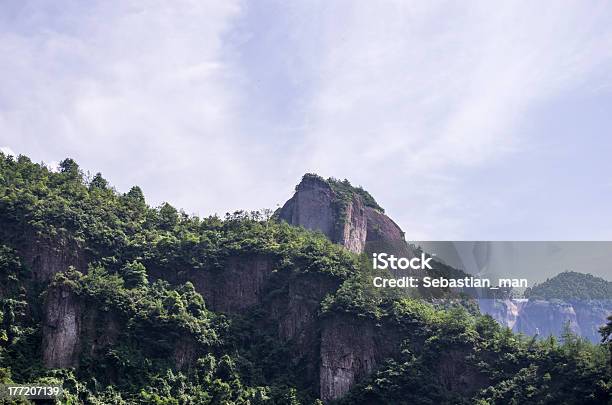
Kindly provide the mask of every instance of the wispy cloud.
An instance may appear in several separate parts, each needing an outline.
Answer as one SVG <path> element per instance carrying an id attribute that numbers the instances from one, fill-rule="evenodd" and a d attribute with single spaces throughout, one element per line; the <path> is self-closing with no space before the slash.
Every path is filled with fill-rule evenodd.
<path id="1" fill-rule="evenodd" d="M 0 5 L 0 144 L 38 160 L 55 161 L 71 155 L 91 170 L 99 170 L 124 192 L 133 184 L 142 185 L 152 203 L 168 200 L 190 212 L 209 213 L 245 208 L 273 207 L 290 196 L 293 185 L 306 170 L 348 179 L 368 187 L 405 229 L 409 238 L 486 238 L 491 236 L 486 224 L 508 225 L 508 238 L 522 238 L 521 223 L 536 221 L 539 214 L 524 201 L 541 198 L 533 193 L 543 180 L 549 183 L 548 195 L 556 197 L 568 177 L 542 170 L 545 162 L 561 162 L 573 148 L 573 141 L 556 142 L 555 122 L 565 122 L 567 113 L 551 121 L 537 121 L 538 110 L 566 99 L 571 92 L 604 94 L 610 102 L 612 55 L 612 9 L 605 3 L 472 2 L 466 5 L 449 2 L 197 2 L 181 0 L 173 2 L 16 2 Z M 582 122 L 589 120 L 587 107 L 573 107 Z M 607 137 L 594 138 L 593 148 L 605 150 Z M 527 181 L 512 175 L 513 170 L 528 168 Z M 609 131 L 612 124 L 601 122 L 589 131 Z M 561 199 L 565 205 L 559 216 L 579 203 Z M 487 179 L 493 171 L 500 181 Z M 610 171 L 600 167 L 593 175 Z"/>
<path id="2" fill-rule="evenodd" d="M 188 209 L 221 209 L 222 200 L 232 194 L 235 183 L 241 180 L 239 174 L 240 161 L 230 163 L 229 158 L 240 137 L 236 130 L 234 108 L 238 96 L 233 85 L 235 72 L 225 59 L 223 37 L 240 8 L 233 2 L 148 2 L 131 1 L 118 3 L 100 2 L 85 5 L 79 2 L 17 3 L 5 15 L 0 41 L 3 56 L 0 68 L 4 73 L 0 79 L 0 131 L 3 142 L 36 159 L 57 160 L 71 155 L 91 170 L 100 170 L 124 191 L 135 183 L 142 184 L 153 202 L 169 200 Z"/>
<path id="3" fill-rule="evenodd" d="M 4 147 L 0 147 L 0 153 L 1 151 L 4 155 L 11 156 L 16 156 L 15 152 L 9 147 L 7 146 L 2 146 Z"/>
<path id="4" fill-rule="evenodd" d="M 325 23 L 325 50 L 312 61 L 317 74 L 317 90 L 306 112 L 311 124 L 307 134 L 312 166 L 337 175 L 352 177 L 378 191 L 378 195 L 394 202 L 394 212 L 414 236 L 446 235 L 459 238 L 475 217 L 461 208 L 473 198 L 455 187 L 460 181 L 460 170 L 474 168 L 478 169 L 529 146 L 534 141 L 517 132 L 525 113 L 535 105 L 578 86 L 586 86 L 591 77 L 604 74 L 612 63 L 612 31 L 601 28 L 610 22 L 610 9 L 584 7 L 579 2 L 559 5 L 512 2 L 501 5 L 489 2 L 458 4 L 450 2 L 385 2 L 381 3 L 361 2 L 347 10 L 343 5 L 329 11 L 338 18 Z"/>

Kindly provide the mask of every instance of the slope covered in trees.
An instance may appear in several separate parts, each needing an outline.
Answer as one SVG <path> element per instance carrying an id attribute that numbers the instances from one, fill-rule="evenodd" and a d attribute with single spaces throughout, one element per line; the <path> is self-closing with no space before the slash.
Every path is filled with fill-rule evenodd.
<path id="1" fill-rule="evenodd" d="M 553 339 L 541 342 L 512 334 L 489 317 L 478 315 L 471 300 L 427 302 L 372 288 L 368 260 L 328 241 L 323 235 L 279 222 L 261 213 L 235 213 L 222 218 L 189 216 L 168 204 L 153 209 L 146 204 L 142 190 L 135 186 L 126 194 L 117 193 L 100 174 L 88 180 L 73 160 L 63 161 L 57 174 L 23 156 L 16 159 L 0 155 L 0 383 L 62 383 L 68 403 L 105 404 L 310 404 L 324 402 L 376 404 L 478 403 L 488 404 L 527 403 L 607 403 L 611 394 L 609 353 L 603 345 L 592 345 L 568 334 L 560 343 Z"/>
<path id="2" fill-rule="evenodd" d="M 551 300 L 549 299 L 558 299 L 570 301 L 579 300 L 600 300 L 611 299 L 612 295 L 612 283 L 601 278 L 588 274 L 571 271 L 565 271 L 535 286 L 524 294 L 530 298 Z"/>

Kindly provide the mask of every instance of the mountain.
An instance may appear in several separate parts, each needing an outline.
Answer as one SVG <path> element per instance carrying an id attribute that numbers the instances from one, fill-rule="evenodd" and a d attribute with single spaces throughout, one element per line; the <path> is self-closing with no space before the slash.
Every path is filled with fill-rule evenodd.
<path id="1" fill-rule="evenodd" d="M 612 282 L 606 280 L 600 277 L 596 277 L 590 274 L 586 274 L 573 271 L 565 271 L 550 279 L 533 287 L 525 292 L 525 296 L 532 299 L 576 301 L 581 300 L 606 300 L 612 298 Z"/>
<path id="2" fill-rule="evenodd" d="M 401 231 L 366 191 L 306 175 L 293 197 L 273 219 L 259 213 L 236 212 L 223 218 L 189 216 L 168 204 L 149 208 L 139 186 L 126 193 L 117 193 L 100 174 L 87 179 L 73 159 L 63 160 L 57 173 L 20 155 L 17 159 L 0 155 L 0 383 L 61 384 L 65 392 L 64 402 L 90 404 L 307 404 L 336 403 L 355 404 L 448 403 L 606 403 L 610 398 L 610 375 L 607 346 L 581 342 L 530 341 L 516 335 L 475 310 L 473 300 L 441 292 L 449 300 L 412 298 L 389 289 L 373 289 L 371 262 L 364 254 L 370 242 L 397 243 Z M 447 266 L 437 271 L 458 271 Z"/>
<path id="3" fill-rule="evenodd" d="M 352 252 L 359 253 L 385 250 L 400 255 L 410 255 L 410 250 L 404 238 L 404 233 L 396 223 L 383 213 L 384 211 L 371 195 L 361 187 L 353 187 L 348 180 L 341 181 L 331 178 L 326 180 L 315 174 L 306 174 L 296 187 L 296 191 L 293 197 L 285 203 L 278 213 L 278 217 L 290 224 L 321 232 L 333 242 L 342 245 Z"/>
<path id="4" fill-rule="evenodd" d="M 517 333 L 545 338 L 551 335 L 561 338 L 568 328 L 577 335 L 596 343 L 601 340 L 599 329 L 606 324 L 607 317 L 612 313 L 612 283 L 601 278 L 588 274 L 567 271 L 561 273 L 554 277 L 525 291 L 527 299 L 479 300 L 480 309 Z"/>

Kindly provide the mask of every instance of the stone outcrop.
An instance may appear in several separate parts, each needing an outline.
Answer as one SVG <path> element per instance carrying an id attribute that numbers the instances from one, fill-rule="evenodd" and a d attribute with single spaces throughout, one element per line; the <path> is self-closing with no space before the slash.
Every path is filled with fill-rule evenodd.
<path id="1" fill-rule="evenodd" d="M 601 341 L 600 327 L 604 326 L 607 321 L 607 317 L 612 314 L 612 300 L 584 300 L 582 301 L 577 301 L 572 303 L 576 317 L 576 322 L 580 329 L 580 335 L 587 338 L 592 342 L 597 343 Z"/>
<path id="2" fill-rule="evenodd" d="M 113 313 L 99 310 L 83 300 L 66 286 L 51 286 L 47 292 L 43 310 L 43 361 L 46 367 L 59 368 L 78 367 L 80 358 L 85 354 L 93 357 L 101 353 L 106 348 L 115 344 L 121 331 L 121 326 Z"/>
<path id="3" fill-rule="evenodd" d="M 55 368 L 60 368 L 75 367 L 78 363 L 78 357 L 80 350 L 81 316 L 81 306 L 77 298 L 72 292 L 65 288 L 57 288 L 48 290 L 44 310 L 43 337 L 43 361 L 46 367 Z"/>
<path id="4" fill-rule="evenodd" d="M 529 336 L 539 336 L 544 338 L 552 335 L 560 338 L 567 324 L 572 332 L 597 344 L 600 340 L 599 328 L 606 323 L 606 319 L 612 311 L 612 300 L 584 300 L 569 302 L 559 300 L 513 299 L 498 300 L 488 299 L 480 299 L 479 304 L 481 312 L 489 314 L 501 324 L 510 328 L 517 333 L 523 333 Z"/>
<path id="5" fill-rule="evenodd" d="M 120 336 L 127 328 L 126 322 L 121 320 L 116 312 L 100 309 L 96 303 L 83 298 L 66 286 L 51 286 L 47 291 L 43 309 L 43 362 L 46 367 L 53 368 L 79 368 L 81 360 L 86 356 L 93 359 L 104 357 L 108 349 L 116 345 Z M 194 364 L 199 354 L 197 341 L 190 334 L 184 333 L 177 339 L 170 354 L 177 369 L 184 369 Z"/>
<path id="6" fill-rule="evenodd" d="M 54 274 L 65 271 L 71 266 L 82 272 L 86 272 L 87 268 L 87 259 L 83 248 L 75 240 L 60 237 L 52 239 L 39 237 L 35 236 L 33 232 L 27 232 L 23 241 L 17 244 L 17 250 L 23 260 L 24 264 L 30 268 L 36 281 L 46 282 L 50 280 Z"/>
<path id="7" fill-rule="evenodd" d="M 365 214 L 366 208 L 362 200 L 359 196 L 353 195 L 350 201 L 346 205 L 344 209 L 344 220 L 340 217 L 338 221 L 340 228 L 340 236 L 336 242 L 346 247 L 350 252 L 360 253 L 364 251 L 365 247 L 365 242 L 367 235 L 367 219 Z"/>
<path id="8" fill-rule="evenodd" d="M 307 229 L 321 232 L 333 242 L 343 245 L 348 249 L 356 253 L 362 252 L 365 245 L 367 226 L 365 207 L 361 198 L 355 195 L 348 201 L 341 200 L 326 180 L 313 176 L 305 176 L 301 183 L 296 188 L 296 192 L 292 198 L 286 202 L 279 212 L 279 218 L 293 225 L 302 226 Z"/>
<path id="9" fill-rule="evenodd" d="M 378 209 L 366 205 L 362 196 L 355 192 L 343 195 L 339 195 L 330 184 L 328 180 L 312 175 L 306 175 L 297 187 L 294 196 L 285 203 L 278 213 L 278 217 L 292 225 L 301 226 L 307 229 L 321 232 L 333 242 L 344 246 L 349 250 L 355 253 L 374 251 L 385 251 L 391 254 L 398 254 L 409 256 L 410 252 L 404 239 L 404 233 L 396 223 Z"/>
<path id="10" fill-rule="evenodd" d="M 366 242 L 393 241 L 400 240 L 404 240 L 404 233 L 398 225 L 386 215 L 375 209 L 370 207 L 366 207 L 367 231 Z"/>
<path id="11" fill-rule="evenodd" d="M 370 320 L 361 320 L 348 316 L 335 316 L 324 321 L 322 326 L 321 337 L 319 384 L 321 399 L 326 402 L 339 398 L 348 392 L 353 385 L 371 373 L 384 359 L 399 353 L 400 343 L 400 334 L 390 329 L 382 330 Z"/>
<path id="12" fill-rule="evenodd" d="M 224 267 L 220 269 L 196 269 L 185 272 L 180 278 L 179 282 L 191 281 L 196 289 L 204 298 L 209 310 L 230 313 L 240 313 L 251 307 L 261 303 L 262 294 L 266 284 L 273 272 L 273 263 L 270 258 L 263 256 L 245 256 L 243 257 L 233 257 L 228 259 Z"/>
<path id="13" fill-rule="evenodd" d="M 497 299 L 482 298 L 478 300 L 479 307 L 481 312 L 489 315 L 502 324 L 512 329 L 514 328 L 518 319 L 522 308 L 527 300 Z"/>

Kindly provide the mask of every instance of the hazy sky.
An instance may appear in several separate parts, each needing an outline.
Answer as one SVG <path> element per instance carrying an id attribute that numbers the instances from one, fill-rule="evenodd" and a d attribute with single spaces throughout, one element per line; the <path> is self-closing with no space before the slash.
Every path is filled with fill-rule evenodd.
<path id="1" fill-rule="evenodd" d="M 99 171 L 122 193 L 138 183 L 153 206 L 165 201 L 199 215 L 243 209 L 272 208 L 289 198 L 295 185 L 305 171 L 346 179 L 369 190 L 412 239 L 498 239 L 507 240 L 612 239 L 612 2 L 492 2 L 252 1 L 50 1 L 5 1 L 0 3 L 0 148 L 28 155 L 35 161 L 56 162 L 70 155 L 86 170 Z"/>

